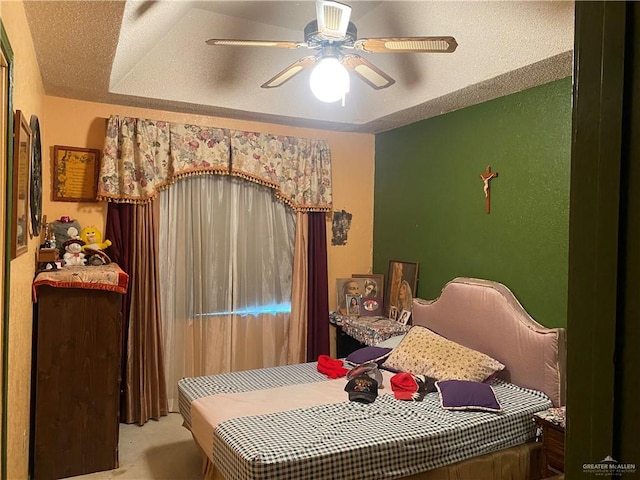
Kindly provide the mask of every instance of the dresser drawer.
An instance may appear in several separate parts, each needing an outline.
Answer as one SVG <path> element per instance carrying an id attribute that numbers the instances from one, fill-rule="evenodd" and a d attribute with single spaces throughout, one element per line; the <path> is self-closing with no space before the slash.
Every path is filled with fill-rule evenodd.
<path id="1" fill-rule="evenodd" d="M 564 471 L 564 432 L 552 427 L 548 427 L 544 429 L 543 438 L 547 459 L 548 465 L 559 471 Z"/>
<path id="2" fill-rule="evenodd" d="M 542 446 L 542 451 L 540 469 L 541 478 L 547 478 L 564 473 L 564 456 L 565 435 L 564 420 L 566 413 L 565 407 L 556 407 L 538 413 L 534 416 L 534 420 L 538 429 L 538 440 L 541 440 Z"/>

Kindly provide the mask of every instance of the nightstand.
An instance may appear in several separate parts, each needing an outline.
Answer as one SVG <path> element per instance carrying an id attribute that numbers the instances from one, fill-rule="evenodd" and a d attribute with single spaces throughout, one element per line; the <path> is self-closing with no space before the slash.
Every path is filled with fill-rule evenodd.
<path id="1" fill-rule="evenodd" d="M 411 326 L 403 324 L 397 321 L 385 317 L 375 316 L 353 316 L 341 315 L 334 312 L 329 315 L 329 322 L 336 327 L 336 335 L 337 358 L 343 358 L 356 350 L 365 346 L 373 346 L 393 336 L 406 334 Z"/>
<path id="2" fill-rule="evenodd" d="M 551 408 L 534 414 L 534 421 L 537 427 L 537 441 L 542 441 L 542 450 L 541 477 L 544 478 L 555 476 L 564 472 L 564 447 L 566 416 L 566 407 Z"/>

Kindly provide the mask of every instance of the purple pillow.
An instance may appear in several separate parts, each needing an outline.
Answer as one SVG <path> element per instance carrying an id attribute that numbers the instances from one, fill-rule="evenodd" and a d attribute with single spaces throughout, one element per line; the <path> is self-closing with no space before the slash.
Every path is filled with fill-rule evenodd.
<path id="1" fill-rule="evenodd" d="M 476 410 L 492 412 L 502 412 L 502 408 L 497 399 L 494 391 L 490 384 L 479 382 L 460 380 L 446 380 L 436 382 L 435 385 L 440 395 L 440 401 L 442 409 L 453 410 Z"/>
<path id="2" fill-rule="evenodd" d="M 368 346 L 359 349 L 353 352 L 346 357 L 345 360 L 350 363 L 356 365 L 373 361 L 374 362 L 379 362 L 385 360 L 392 350 L 391 348 L 378 347 L 374 346 Z"/>

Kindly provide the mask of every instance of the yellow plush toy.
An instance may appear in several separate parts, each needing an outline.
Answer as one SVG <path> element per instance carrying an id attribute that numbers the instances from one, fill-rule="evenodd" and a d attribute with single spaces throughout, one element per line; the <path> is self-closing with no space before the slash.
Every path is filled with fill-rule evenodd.
<path id="1" fill-rule="evenodd" d="M 85 243 L 82 249 L 86 252 L 88 250 L 103 250 L 110 246 L 113 243 L 109 240 L 102 240 L 102 235 L 100 231 L 94 226 L 82 228 L 80 232 L 80 237 Z"/>

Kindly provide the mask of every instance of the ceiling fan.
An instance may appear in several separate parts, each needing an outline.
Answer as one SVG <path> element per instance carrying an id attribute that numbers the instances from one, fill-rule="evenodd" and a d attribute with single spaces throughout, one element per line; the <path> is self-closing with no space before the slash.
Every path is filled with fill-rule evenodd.
<path id="1" fill-rule="evenodd" d="M 455 39 L 451 36 L 364 38 L 358 39 L 356 26 L 350 20 L 352 7 L 335 1 L 327 0 L 316 0 L 316 19 L 307 24 L 304 30 L 304 42 L 288 41 L 210 39 L 205 42 L 213 46 L 249 46 L 286 48 L 290 49 L 303 48 L 318 50 L 315 54 L 301 58 L 281 71 L 261 85 L 262 89 L 279 87 L 306 68 L 316 65 L 310 79 L 312 91 L 323 101 L 332 102 L 344 97 L 349 88 L 348 70 L 376 90 L 387 88 L 396 82 L 393 78 L 354 51 L 370 53 L 450 53 L 455 51 L 458 45 Z M 341 92 L 322 98 L 315 89 L 322 89 L 332 83 L 340 82 L 340 75 L 342 83 Z M 316 78 L 314 87 L 314 76 L 324 66 L 341 69 L 328 74 L 328 78 Z"/>

